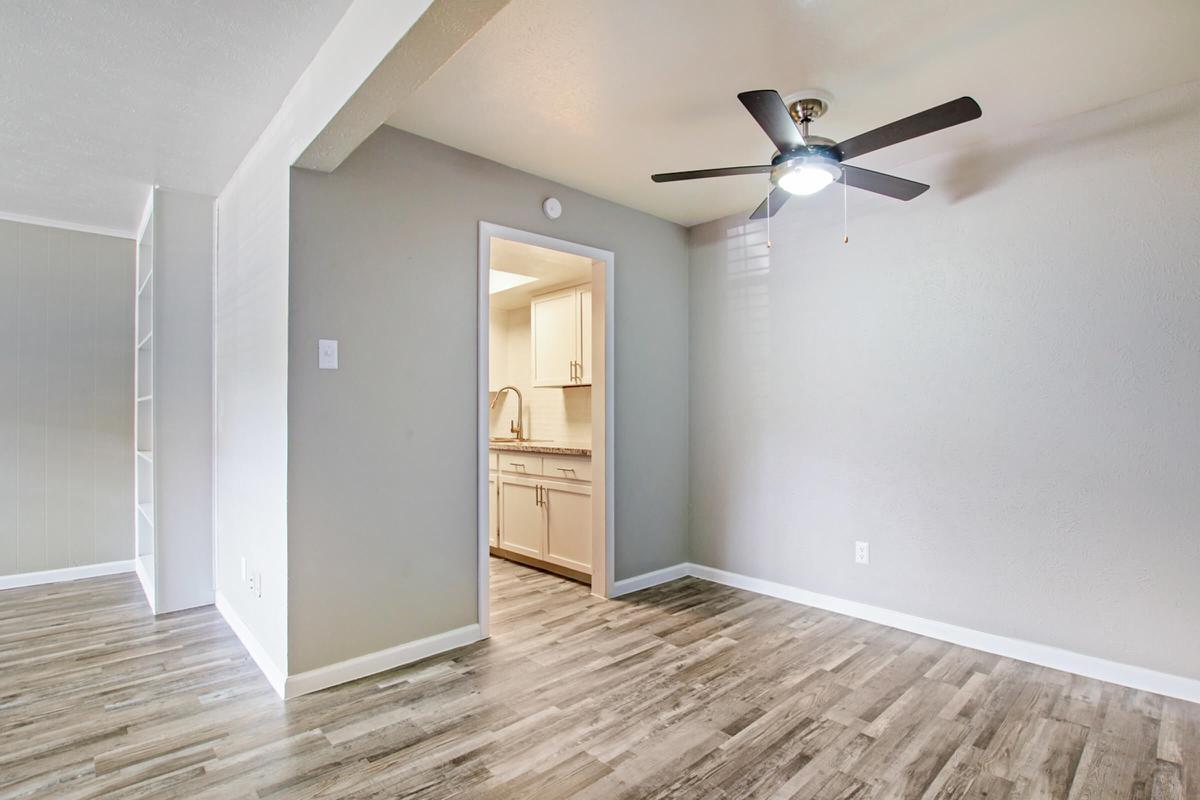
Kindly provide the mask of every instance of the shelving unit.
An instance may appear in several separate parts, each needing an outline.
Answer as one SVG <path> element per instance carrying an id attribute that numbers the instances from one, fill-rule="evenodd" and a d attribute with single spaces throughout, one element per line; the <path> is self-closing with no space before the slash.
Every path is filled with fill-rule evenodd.
<path id="1" fill-rule="evenodd" d="M 155 563 L 155 478 L 152 458 L 154 426 L 152 333 L 154 325 L 153 252 L 154 225 L 152 216 L 136 249 L 137 282 L 135 336 L 135 477 L 135 566 L 151 608 L 156 611 L 157 589 Z"/>
<path id="2" fill-rule="evenodd" d="M 135 362 L 134 412 L 135 416 L 135 506 L 134 510 L 135 566 L 151 609 L 156 615 L 213 603 L 214 598 L 212 528 L 212 268 L 215 210 L 213 198 L 196 194 L 155 188 L 147 226 L 137 246 L 136 321 L 132 345 Z"/>

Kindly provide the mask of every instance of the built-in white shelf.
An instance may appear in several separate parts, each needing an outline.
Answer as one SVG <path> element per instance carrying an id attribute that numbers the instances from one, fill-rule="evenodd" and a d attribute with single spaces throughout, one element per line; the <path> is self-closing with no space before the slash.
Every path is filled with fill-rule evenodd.
<path id="1" fill-rule="evenodd" d="M 135 304 L 135 444 L 135 504 L 134 521 L 136 568 L 151 609 L 157 612 L 156 555 L 156 539 L 154 511 L 155 491 L 153 454 L 154 440 L 153 365 L 155 354 L 152 344 L 155 292 L 152 286 L 153 268 L 153 225 L 149 224 L 138 242 L 136 266 L 137 272 Z"/>
<path id="2" fill-rule="evenodd" d="M 214 197 L 154 189 L 147 224 L 137 246 L 134 313 L 134 380 L 132 388 L 135 397 L 134 528 L 136 563 L 152 611 L 157 614 L 213 603 L 211 499 L 211 392 L 195 392 L 190 388 L 211 379 L 211 316 L 190 312 L 211 303 Z M 155 275 L 160 274 L 170 277 L 160 282 Z"/>

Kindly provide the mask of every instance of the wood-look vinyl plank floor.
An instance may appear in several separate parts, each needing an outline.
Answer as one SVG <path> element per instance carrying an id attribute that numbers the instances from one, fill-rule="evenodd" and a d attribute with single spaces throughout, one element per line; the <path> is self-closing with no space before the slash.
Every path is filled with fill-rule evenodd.
<path id="1" fill-rule="evenodd" d="M 280 701 L 213 607 L 153 617 L 133 576 L 123 575 L 0 592 L 0 798 L 486 798 L 859 800 L 893 798 L 1017 800 L 1022 798 L 1200 800 L 1200 707 L 968 649 L 854 619 L 689 578 L 609 602 L 593 598 L 581 584 L 493 558 L 491 640 L 288 702 Z"/>

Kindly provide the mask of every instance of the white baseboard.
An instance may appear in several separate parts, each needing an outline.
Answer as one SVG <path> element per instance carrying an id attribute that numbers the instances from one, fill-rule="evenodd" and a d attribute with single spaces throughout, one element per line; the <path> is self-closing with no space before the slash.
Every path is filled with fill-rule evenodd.
<path id="1" fill-rule="evenodd" d="M 690 575 L 689 569 L 692 565 L 685 563 L 675 565 L 614 582 L 610 597 L 617 597 L 681 578 Z"/>
<path id="2" fill-rule="evenodd" d="M 220 591 L 214 594 L 216 607 L 269 682 L 272 687 L 281 698 L 285 697 L 286 674 L 271 658 L 265 649 Z"/>
<path id="3" fill-rule="evenodd" d="M 614 595 L 623 594 L 663 583 L 686 575 L 846 615 L 978 650 L 1136 689 L 1185 700 L 1200 703 L 1200 680 L 1170 674 L 1087 655 L 1043 644 L 1002 636 L 806 590 L 783 584 L 697 564 L 682 563 L 621 581 L 614 585 Z"/>
<path id="4" fill-rule="evenodd" d="M 151 576 L 147 571 L 141 558 L 134 559 L 135 572 L 140 582 L 152 612 L 156 610 L 155 599 L 155 586 Z"/>
<path id="5" fill-rule="evenodd" d="M 483 638 L 479 624 L 473 624 L 452 630 L 293 675 L 287 677 L 283 696 L 288 699 L 381 672 L 479 641 Z"/>
<path id="6" fill-rule="evenodd" d="M 130 572 L 135 569 L 133 560 L 124 560 L 64 568 L 0 576 L 0 590 L 60 582 Z"/>

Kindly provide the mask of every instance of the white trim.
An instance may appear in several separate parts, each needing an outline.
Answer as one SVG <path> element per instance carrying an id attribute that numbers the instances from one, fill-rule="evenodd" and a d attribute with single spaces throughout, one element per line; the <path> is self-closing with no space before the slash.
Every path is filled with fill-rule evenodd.
<path id="1" fill-rule="evenodd" d="M 489 546 L 490 542 L 488 481 L 489 463 L 489 450 L 488 397 L 490 385 L 489 365 L 490 317 L 489 284 L 491 223 L 481 222 L 479 227 L 477 281 L 477 404 L 476 430 L 477 450 L 477 529 L 478 533 L 477 556 L 477 622 L 483 637 L 490 636 Z"/>
<path id="2" fill-rule="evenodd" d="M 978 650 L 1128 687 L 1194 702 L 1200 702 L 1200 680 L 1173 675 L 1033 642 L 989 633 L 802 589 L 775 582 L 696 564 L 686 564 L 687 573 L 698 578 L 846 615 Z"/>
<path id="3" fill-rule="evenodd" d="M 609 597 L 617 597 L 672 581 L 692 574 L 689 570 L 694 566 L 687 563 L 681 563 L 614 582 L 613 589 Z"/>
<path id="4" fill-rule="evenodd" d="M 131 231 L 51 219 L 0 211 L 0 220 L 52 228 L 107 236 L 126 239 L 137 239 L 136 233 Z"/>
<path id="5" fill-rule="evenodd" d="M 61 582 L 131 572 L 135 570 L 133 559 L 109 562 L 0 576 L 0 590 Z"/>
<path id="6" fill-rule="evenodd" d="M 258 640 L 221 592 L 217 591 L 215 595 L 215 606 L 257 665 L 275 691 L 281 698 L 285 697 L 286 676 L 282 669 L 278 667 Z"/>
<path id="7" fill-rule="evenodd" d="M 1166 673 L 1083 654 L 1044 644 L 989 633 L 815 592 L 767 580 L 693 563 L 681 563 L 618 581 L 613 596 L 624 595 L 684 577 L 689 576 L 861 619 L 977 650 L 1132 688 L 1193 702 L 1200 702 L 1200 680 Z"/>
<path id="8" fill-rule="evenodd" d="M 154 582 L 149 574 L 143 565 L 143 555 L 134 559 L 134 570 L 142 587 L 152 613 L 156 613 L 156 595 Z"/>
<path id="9" fill-rule="evenodd" d="M 140 244 L 144 237 L 152 216 L 154 200 L 154 192 L 156 187 L 151 186 L 148 192 L 147 200 L 146 200 L 136 235 L 136 241 Z"/>
<path id="10" fill-rule="evenodd" d="M 388 670 L 480 641 L 485 638 L 478 623 L 455 629 L 297 674 L 287 676 L 282 696 L 288 699 L 354 680 Z"/>

